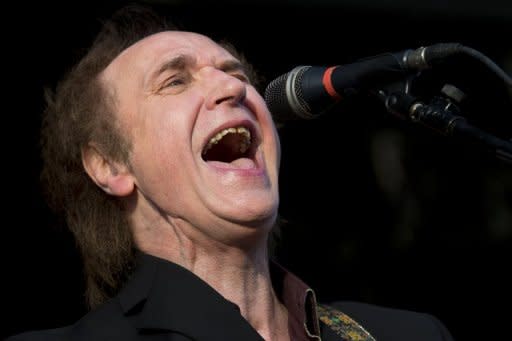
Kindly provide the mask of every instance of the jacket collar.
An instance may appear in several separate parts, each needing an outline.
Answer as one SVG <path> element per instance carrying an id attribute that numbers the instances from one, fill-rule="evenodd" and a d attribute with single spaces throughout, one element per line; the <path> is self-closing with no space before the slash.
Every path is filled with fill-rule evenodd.
<path id="1" fill-rule="evenodd" d="M 272 284 L 276 294 L 286 307 L 288 311 L 290 335 L 293 339 L 299 339 L 314 338 L 319 339 L 320 332 L 319 321 L 317 315 L 317 303 L 314 291 L 310 288 L 300 279 L 276 262 L 272 261 L 270 265 Z"/>
<path id="2" fill-rule="evenodd" d="M 169 330 L 178 332 L 199 340 L 236 340 L 259 341 L 263 340 L 257 332 L 241 315 L 238 306 L 227 300 L 205 282 L 188 270 L 176 264 L 141 252 L 137 258 L 138 263 L 132 277 L 118 295 L 119 300 L 124 313 L 137 329 Z"/>

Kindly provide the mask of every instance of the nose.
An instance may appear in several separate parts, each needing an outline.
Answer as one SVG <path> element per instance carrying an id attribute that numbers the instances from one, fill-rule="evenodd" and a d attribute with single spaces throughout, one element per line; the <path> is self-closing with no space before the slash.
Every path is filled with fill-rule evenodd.
<path id="1" fill-rule="evenodd" d="M 206 99 L 206 107 L 208 110 L 212 110 L 218 105 L 225 103 L 232 105 L 236 105 L 244 101 L 246 97 L 246 83 L 230 74 L 224 72 L 220 70 L 213 70 L 207 77 L 207 82 L 209 85 L 210 90 Z"/>

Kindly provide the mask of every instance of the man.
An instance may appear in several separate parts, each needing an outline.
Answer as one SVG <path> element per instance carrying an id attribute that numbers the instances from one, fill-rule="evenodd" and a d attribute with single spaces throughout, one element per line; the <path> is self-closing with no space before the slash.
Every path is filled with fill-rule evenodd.
<path id="1" fill-rule="evenodd" d="M 250 67 L 227 46 L 222 46 L 200 34 L 168 29 L 153 13 L 137 7 L 127 7 L 118 12 L 107 22 L 88 53 L 59 85 L 54 96 L 50 95 L 43 130 L 45 168 L 43 172 L 54 207 L 63 209 L 82 253 L 87 277 L 87 299 L 92 311 L 71 326 L 13 336 L 12 340 L 318 340 L 371 340 L 378 339 L 451 340 L 450 335 L 437 320 L 426 315 L 342 302 L 338 310 L 328 305 L 318 305 L 311 289 L 268 257 L 268 240 L 278 214 L 278 177 L 280 157 L 279 139 L 270 112 L 253 85 Z M 341 312 L 346 307 L 359 317 L 367 326 Z"/>

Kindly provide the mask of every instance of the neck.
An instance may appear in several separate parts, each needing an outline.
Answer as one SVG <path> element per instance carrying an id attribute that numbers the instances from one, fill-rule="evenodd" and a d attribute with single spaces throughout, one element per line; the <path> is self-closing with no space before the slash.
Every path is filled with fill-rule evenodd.
<path id="1" fill-rule="evenodd" d="M 228 300 L 238 305 L 242 315 L 265 340 L 289 340 L 288 329 L 288 317 L 286 309 L 277 297 L 273 289 L 270 276 L 267 252 L 267 233 L 263 234 L 255 243 L 251 243 L 251 247 L 239 247 L 248 243 L 224 243 L 213 239 L 200 233 L 197 229 L 182 220 L 176 219 L 168 219 L 166 226 L 135 229 L 135 237 L 137 245 L 142 251 L 173 262 L 186 268 L 198 276 Z"/>
<path id="2" fill-rule="evenodd" d="M 210 256 L 203 259 L 198 256 L 194 265 L 190 270 L 199 276 L 215 289 L 228 300 L 238 305 L 242 315 L 266 340 L 282 340 L 287 338 L 279 338 L 288 335 L 288 322 L 286 309 L 276 296 L 272 286 L 269 271 L 268 259 L 266 255 L 266 246 L 261 251 L 254 254 L 249 254 L 236 250 L 225 250 L 214 257 Z"/>

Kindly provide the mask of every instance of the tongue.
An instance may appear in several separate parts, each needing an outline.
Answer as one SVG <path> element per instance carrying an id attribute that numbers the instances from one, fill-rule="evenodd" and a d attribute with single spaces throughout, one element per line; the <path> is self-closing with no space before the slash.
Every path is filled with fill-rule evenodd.
<path id="1" fill-rule="evenodd" d="M 230 165 L 234 167 L 235 168 L 244 169 L 248 169 L 255 168 L 256 166 L 253 160 L 252 160 L 248 158 L 240 158 L 231 162 Z"/>
<path id="2" fill-rule="evenodd" d="M 256 165 L 254 161 L 248 158 L 239 158 L 229 163 L 218 161 L 207 161 L 210 165 L 215 167 L 227 169 L 252 169 L 256 168 Z"/>

